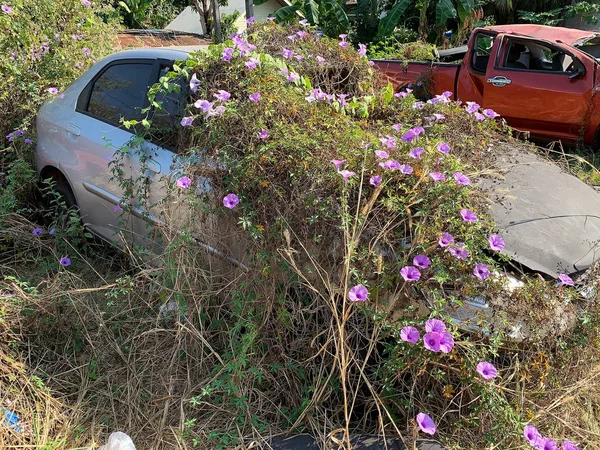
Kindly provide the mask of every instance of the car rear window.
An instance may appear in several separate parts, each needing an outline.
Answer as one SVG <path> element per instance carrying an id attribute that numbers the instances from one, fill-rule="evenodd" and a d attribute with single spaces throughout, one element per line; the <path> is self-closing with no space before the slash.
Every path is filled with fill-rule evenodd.
<path id="1" fill-rule="evenodd" d="M 150 63 L 128 63 L 109 66 L 93 84 L 87 111 L 95 116 L 104 120 L 118 125 L 122 119 L 127 120 L 142 120 L 141 110 L 146 106 L 150 80 L 154 66 Z"/>

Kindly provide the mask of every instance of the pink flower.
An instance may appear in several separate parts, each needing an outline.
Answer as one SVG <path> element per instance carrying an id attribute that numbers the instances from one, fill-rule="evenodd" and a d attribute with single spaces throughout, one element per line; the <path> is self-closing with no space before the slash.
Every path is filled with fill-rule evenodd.
<path id="1" fill-rule="evenodd" d="M 238 196 L 235 193 L 231 193 L 226 195 L 223 199 L 223 205 L 228 208 L 231 209 L 238 205 L 240 201 Z"/>
<path id="2" fill-rule="evenodd" d="M 207 118 L 219 115 L 222 115 L 226 110 L 227 109 L 223 106 L 219 106 L 209 111 L 208 112 L 206 116 Z"/>
<path id="3" fill-rule="evenodd" d="M 81 0 L 81 3 L 85 6 L 91 6 L 92 2 L 88 0 Z"/>
<path id="4" fill-rule="evenodd" d="M 460 172 L 455 172 L 454 177 L 456 181 L 457 185 L 466 185 L 470 184 L 470 179 L 466 176 L 464 175 Z"/>
<path id="5" fill-rule="evenodd" d="M 465 107 L 466 111 L 470 114 L 472 114 L 478 111 L 480 107 L 480 105 L 475 102 L 471 102 L 467 101 L 466 104 L 467 106 Z"/>
<path id="6" fill-rule="evenodd" d="M 301 30 L 297 32 L 296 31 L 296 35 L 300 38 L 302 39 L 303 38 L 308 34 L 306 31 Z"/>
<path id="7" fill-rule="evenodd" d="M 570 286 L 574 286 L 574 283 L 572 279 L 569 275 L 565 274 L 561 274 L 560 273 L 559 278 L 560 281 L 558 285 L 561 286 L 566 285 Z"/>
<path id="8" fill-rule="evenodd" d="M 58 92 L 57 88 L 53 87 L 49 87 L 51 88 L 48 88 L 48 92 L 52 95 L 57 95 L 58 93 Z"/>
<path id="9" fill-rule="evenodd" d="M 430 319 L 426 321 L 425 326 L 425 331 L 429 333 L 435 332 L 436 333 L 441 333 L 446 332 L 446 326 L 443 321 L 442 321 L 438 319 Z"/>
<path id="10" fill-rule="evenodd" d="M 404 174 L 411 174 L 413 173 L 413 169 L 410 165 L 406 164 L 402 164 L 401 166 L 400 164 L 399 170 Z"/>
<path id="11" fill-rule="evenodd" d="M 249 99 L 253 102 L 255 102 L 255 103 L 259 101 L 261 97 L 261 94 L 258 92 L 254 93 L 249 95 Z"/>
<path id="12" fill-rule="evenodd" d="M 416 256 L 415 256 L 413 260 L 413 264 L 417 267 L 421 269 L 426 269 L 431 265 L 431 261 L 427 255 L 421 254 Z"/>
<path id="13" fill-rule="evenodd" d="M 294 59 L 295 58 L 299 61 L 301 61 L 303 58 L 303 56 L 299 54 L 295 54 L 297 55 L 294 55 Z"/>
<path id="14" fill-rule="evenodd" d="M 454 346 L 454 340 L 452 336 L 449 332 L 443 332 L 442 334 L 441 332 L 440 346 L 440 350 L 444 353 L 450 353 L 452 350 Z"/>
<path id="15" fill-rule="evenodd" d="M 333 163 L 336 169 L 337 170 L 339 171 L 340 166 L 347 161 L 345 159 L 343 160 L 334 159 L 329 162 Z"/>
<path id="16" fill-rule="evenodd" d="M 299 21 L 299 23 L 304 29 L 308 25 L 308 21 L 307 19 L 303 19 Z"/>
<path id="17" fill-rule="evenodd" d="M 385 151 L 381 150 L 377 150 L 374 152 L 376 156 L 380 159 L 385 159 L 389 158 L 389 154 Z"/>
<path id="18" fill-rule="evenodd" d="M 423 154 L 425 151 L 425 149 L 421 147 L 417 147 L 412 149 L 411 149 L 409 153 L 408 154 L 409 157 L 416 159 L 420 159 Z"/>
<path id="19" fill-rule="evenodd" d="M 478 112 L 476 112 L 474 113 L 475 121 L 481 121 L 485 120 L 486 117 L 482 114 Z"/>
<path id="20" fill-rule="evenodd" d="M 224 90 L 220 90 L 216 93 L 212 95 L 216 98 L 217 98 L 218 101 L 222 102 L 226 102 L 231 96 L 232 95 L 228 92 Z"/>
<path id="21" fill-rule="evenodd" d="M 380 162 L 379 165 L 385 169 L 390 170 L 396 170 L 401 168 L 401 166 L 399 162 L 395 160 L 389 160 L 384 162 Z"/>
<path id="22" fill-rule="evenodd" d="M 287 81 L 290 82 L 296 82 L 300 77 L 299 75 L 291 71 L 287 77 Z"/>
<path id="23" fill-rule="evenodd" d="M 444 232 L 440 236 L 438 240 L 438 244 L 442 247 L 447 247 L 451 244 L 455 242 L 455 241 L 452 235 L 448 233 Z"/>
<path id="24" fill-rule="evenodd" d="M 362 285 L 356 285 L 351 288 L 348 294 L 348 296 L 349 300 L 353 302 L 362 301 L 366 301 L 368 297 L 368 291 L 366 287 Z"/>
<path id="25" fill-rule="evenodd" d="M 440 350 L 441 340 L 442 336 L 441 333 L 436 332 L 432 332 L 424 335 L 423 340 L 424 338 L 424 347 L 429 350 L 438 353 Z"/>
<path id="26" fill-rule="evenodd" d="M 484 109 L 483 112 L 484 116 L 491 119 L 495 119 L 495 118 L 500 116 L 500 114 L 496 113 L 494 110 L 490 109 Z"/>
<path id="27" fill-rule="evenodd" d="M 477 222 L 477 217 L 475 213 L 471 210 L 467 209 L 461 209 L 460 212 L 464 222 L 468 222 L 475 223 Z"/>
<path id="28" fill-rule="evenodd" d="M 438 172 L 433 172 L 428 175 L 434 180 L 432 181 L 437 182 L 445 180 L 446 178 L 445 174 Z"/>
<path id="29" fill-rule="evenodd" d="M 563 442 L 562 447 L 563 450 L 579 450 L 579 447 L 572 443 L 572 442 L 568 440 Z"/>
<path id="30" fill-rule="evenodd" d="M 489 237 L 488 240 L 491 249 L 495 251 L 502 251 L 505 247 L 505 242 L 503 238 L 499 235 L 494 234 Z"/>
<path id="31" fill-rule="evenodd" d="M 401 131 L 403 125 L 398 123 L 399 124 L 394 124 L 392 125 L 392 129 L 397 133 Z"/>
<path id="32" fill-rule="evenodd" d="M 326 62 L 326 59 L 320 56 L 316 56 L 316 59 L 319 65 L 324 64 L 322 63 Z"/>
<path id="33" fill-rule="evenodd" d="M 289 50 L 289 49 L 282 48 L 282 55 L 284 58 L 289 59 L 293 56 L 294 52 L 293 50 Z"/>
<path id="34" fill-rule="evenodd" d="M 198 79 L 196 74 L 194 73 L 191 78 L 190 81 L 189 86 L 190 84 L 190 90 L 195 93 L 201 83 L 202 82 Z"/>
<path id="35" fill-rule="evenodd" d="M 417 343 L 420 337 L 419 331 L 414 327 L 410 326 L 405 326 L 407 327 L 402 328 L 400 335 L 401 340 L 406 341 L 404 342 Z"/>
<path id="36" fill-rule="evenodd" d="M 387 136 L 383 138 L 378 138 L 381 142 L 383 147 L 387 150 L 393 150 L 396 146 L 396 141 L 393 137 L 389 136 Z"/>
<path id="37" fill-rule="evenodd" d="M 191 180 L 190 178 L 186 176 L 181 176 L 176 182 L 176 186 L 183 189 L 187 189 L 191 184 Z"/>
<path id="38" fill-rule="evenodd" d="M 250 58 L 249 60 L 245 62 L 245 66 L 250 70 L 257 68 L 257 67 L 259 64 L 259 60 L 258 60 L 254 58 Z"/>
<path id="39" fill-rule="evenodd" d="M 437 148 L 441 153 L 446 154 L 450 153 L 451 149 L 449 145 L 447 143 L 443 142 L 439 142 L 437 145 Z"/>
<path id="40" fill-rule="evenodd" d="M 358 55 L 363 56 L 365 56 L 367 52 L 366 45 L 361 43 L 359 45 Z"/>
<path id="41" fill-rule="evenodd" d="M 481 263 L 477 263 L 473 271 L 474 276 L 479 279 L 481 280 L 485 280 L 490 276 L 490 272 L 489 267 L 485 264 Z"/>
<path id="42" fill-rule="evenodd" d="M 497 370 L 491 363 L 487 362 L 479 362 L 476 368 L 477 372 L 486 380 L 489 380 L 497 377 Z"/>
<path id="43" fill-rule="evenodd" d="M 195 107 L 201 109 L 204 113 L 208 113 L 212 108 L 214 106 L 214 102 L 209 102 L 206 100 L 200 99 L 202 100 L 197 100 L 194 104 Z"/>
<path id="44" fill-rule="evenodd" d="M 417 281 L 419 280 L 421 275 L 419 270 L 413 266 L 404 266 L 400 271 L 400 273 L 404 280 L 408 282 L 412 282 Z"/>
<path id="45" fill-rule="evenodd" d="M 3 4 L 0 8 L 4 13 L 8 14 L 12 13 L 12 8 L 7 5 L 5 5 Z"/>
<path id="46" fill-rule="evenodd" d="M 91 57 L 92 53 L 90 49 L 87 47 L 86 47 L 82 49 L 83 52 L 86 56 Z"/>
<path id="47" fill-rule="evenodd" d="M 419 413 L 416 418 L 417 424 L 420 430 L 425 433 L 431 435 L 435 434 L 436 430 L 436 426 L 431 417 L 424 413 Z"/>
<path id="48" fill-rule="evenodd" d="M 461 242 L 457 242 L 457 243 L 450 247 L 449 250 L 450 254 L 458 259 L 460 259 L 464 260 L 468 258 L 470 254 L 469 250 L 465 248 L 465 244 Z"/>
<path id="49" fill-rule="evenodd" d="M 553 440 L 551 438 L 545 437 L 547 438 L 543 438 L 537 442 L 535 446 L 536 450 L 557 450 L 558 448 L 557 443 Z"/>
<path id="50" fill-rule="evenodd" d="M 523 433 L 525 438 L 530 444 L 532 446 L 536 445 L 538 441 L 542 439 L 541 435 L 535 427 L 531 425 L 527 425 L 524 429 L 524 433 Z"/>
<path id="51" fill-rule="evenodd" d="M 347 182 L 349 178 L 355 175 L 356 175 L 356 173 L 351 171 L 346 170 L 342 170 L 338 172 L 343 178 L 344 182 Z"/>
<path id="52" fill-rule="evenodd" d="M 341 42 L 339 42 L 339 46 L 343 48 L 344 48 L 348 47 L 349 43 L 346 41 L 347 35 L 345 34 L 340 34 L 339 36 L 341 40 Z"/>
<path id="53" fill-rule="evenodd" d="M 182 127 L 191 126 L 193 122 L 194 119 L 193 116 L 187 116 L 189 117 L 184 117 L 182 118 L 180 123 Z"/>
<path id="54" fill-rule="evenodd" d="M 377 187 L 381 184 L 382 180 L 382 177 L 380 176 L 375 175 L 370 178 L 370 184 L 376 187 Z"/>
<path id="55" fill-rule="evenodd" d="M 296 38 L 297 37 L 296 34 L 291 35 L 286 37 L 293 42 L 294 42 L 294 41 Z"/>
<path id="56" fill-rule="evenodd" d="M 266 129 L 262 129 L 258 136 L 261 139 L 266 139 L 269 135 L 269 131 Z"/>

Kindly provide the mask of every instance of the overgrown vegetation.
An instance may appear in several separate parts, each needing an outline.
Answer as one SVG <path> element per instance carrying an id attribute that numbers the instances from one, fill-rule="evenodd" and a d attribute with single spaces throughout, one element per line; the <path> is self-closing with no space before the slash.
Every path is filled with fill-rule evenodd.
<path id="1" fill-rule="evenodd" d="M 400 434 L 409 444 L 417 434 L 416 414 L 425 411 L 438 425 L 436 436 L 452 449 L 520 448 L 524 424 L 532 423 L 557 440 L 569 439 L 594 448 L 598 445 L 598 315 L 595 303 L 584 304 L 574 288 L 525 277 L 526 286 L 509 294 L 502 278 L 486 273 L 502 270 L 503 260 L 487 241 L 494 232 L 483 194 L 472 186 L 478 177 L 495 172 L 487 145 L 510 140 L 500 121 L 478 120 L 442 94 L 424 104 L 383 84 L 366 60 L 342 40 L 319 39 L 311 27 L 282 27 L 269 22 L 178 65 L 150 93 L 151 100 L 158 103 L 162 89 L 177 91 L 181 77 L 194 86 L 185 120 L 174 136 L 179 157 L 160 203 L 146 196 L 146 179 L 118 177 L 119 153 L 111 166 L 118 179 L 148 209 L 185 233 L 167 227 L 151 230 L 165 251 L 153 255 L 148 249 L 125 248 L 123 253 L 83 244 L 81 235 L 57 221 L 43 228 L 12 212 L 23 202 L 3 203 L 1 236 L 0 327 L 2 363 L 10 369 L 0 373 L 3 406 L 19 415 L 21 432 L 0 426 L 0 444 L 54 448 L 84 447 L 100 441 L 117 428 L 131 434 L 138 448 L 233 448 L 244 440 L 260 441 L 272 434 L 307 432 L 341 439 L 349 432 Z M 450 323 L 450 308 L 475 295 L 508 302 L 493 321 L 473 318 L 480 331 L 468 334 Z M 404 340 L 407 325 L 422 331 L 427 318 L 442 319 L 453 339 L 446 341 L 447 354 Z M 533 329 L 524 345 L 505 339 L 516 314 Z M 235 257 L 243 266 L 208 257 L 192 235 Z M 475 368 L 479 362 L 492 361 L 500 377 L 486 382 Z M 5 185 L 19 194 L 21 173 L 29 169 L 12 164 L 14 175 Z M 443 247 L 442 233 L 450 233 L 456 242 Z M 58 261 L 67 254 L 73 263 L 65 268 Z"/>

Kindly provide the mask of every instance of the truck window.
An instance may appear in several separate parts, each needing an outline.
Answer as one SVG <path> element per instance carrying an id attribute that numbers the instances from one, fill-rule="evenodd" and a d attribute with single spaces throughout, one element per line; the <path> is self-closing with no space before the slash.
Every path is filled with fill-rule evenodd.
<path id="1" fill-rule="evenodd" d="M 494 37 L 483 33 L 478 33 L 475 38 L 472 54 L 472 58 L 471 63 L 472 69 L 478 72 L 485 73 L 491 53 L 494 41 Z"/>
<path id="2" fill-rule="evenodd" d="M 571 55 L 557 48 L 551 47 L 545 44 L 536 42 L 526 41 L 511 40 L 508 45 L 503 67 L 513 69 L 519 69 L 525 71 L 539 71 L 555 73 L 572 73 L 576 72 L 578 63 Z"/>

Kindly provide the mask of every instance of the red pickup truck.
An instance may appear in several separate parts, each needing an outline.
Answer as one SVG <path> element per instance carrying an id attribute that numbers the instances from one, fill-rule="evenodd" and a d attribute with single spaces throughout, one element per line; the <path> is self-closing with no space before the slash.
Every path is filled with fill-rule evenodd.
<path id="1" fill-rule="evenodd" d="M 421 81 L 431 96 L 446 91 L 454 92 L 454 100 L 471 101 L 498 112 L 513 128 L 530 131 L 532 136 L 544 140 L 580 141 L 598 148 L 600 141 L 600 97 L 595 98 L 600 89 L 600 73 L 598 67 L 600 52 L 600 33 L 565 28 L 536 25 L 507 25 L 475 29 L 467 46 L 437 53 L 437 62 L 411 62 L 407 65 L 400 61 L 376 60 L 375 64 L 398 91 Z M 461 59 L 461 63 L 448 63 Z"/>

